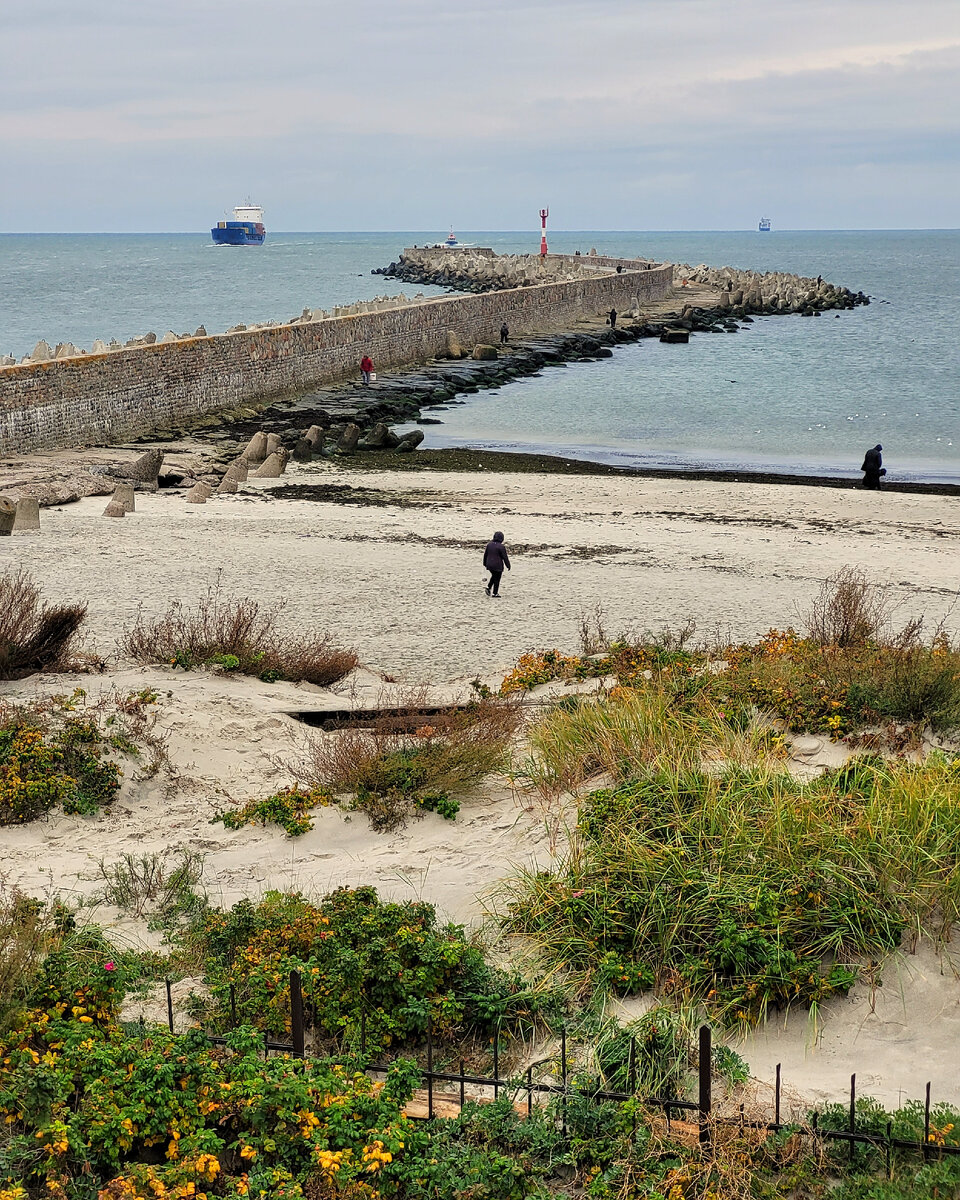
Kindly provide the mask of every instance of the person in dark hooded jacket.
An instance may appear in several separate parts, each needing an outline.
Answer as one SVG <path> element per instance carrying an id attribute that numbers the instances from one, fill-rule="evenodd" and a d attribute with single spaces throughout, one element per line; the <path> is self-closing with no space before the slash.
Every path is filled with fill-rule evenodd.
<path id="1" fill-rule="evenodd" d="M 510 570 L 511 566 L 508 554 L 504 543 L 504 534 L 498 530 L 486 547 L 483 556 L 483 567 L 490 572 L 490 579 L 485 588 L 486 594 L 494 598 L 498 598 L 500 582 L 504 569 Z"/>
<path id="2" fill-rule="evenodd" d="M 882 445 L 878 444 L 876 446 L 866 451 L 861 469 L 864 473 L 863 486 L 869 489 L 879 489 L 881 485 L 881 477 L 886 475 L 886 471 L 882 466 Z"/>

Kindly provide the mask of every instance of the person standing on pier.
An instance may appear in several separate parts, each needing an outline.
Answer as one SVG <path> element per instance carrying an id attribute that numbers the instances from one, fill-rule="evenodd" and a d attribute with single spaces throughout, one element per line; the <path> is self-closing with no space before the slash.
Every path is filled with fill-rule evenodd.
<path id="1" fill-rule="evenodd" d="M 861 468 L 864 474 L 863 486 L 868 489 L 879 489 L 881 485 L 881 477 L 886 474 L 886 469 L 882 467 L 882 444 L 877 444 L 876 446 L 866 451 Z"/>
<path id="2" fill-rule="evenodd" d="M 616 309 L 612 307 L 608 314 L 608 321 L 611 329 L 615 329 L 618 314 Z"/>
<path id="3" fill-rule="evenodd" d="M 505 321 L 500 328 L 500 344 L 503 345 L 507 344 L 509 336 L 509 330 Z"/>
<path id="4" fill-rule="evenodd" d="M 498 530 L 486 547 L 483 556 L 483 567 L 490 572 L 490 579 L 485 588 L 487 596 L 494 598 L 499 598 L 499 587 L 504 569 L 509 571 L 511 567 L 509 557 L 504 542 L 504 534 Z"/>
<path id="5" fill-rule="evenodd" d="M 374 365 L 372 360 L 368 355 L 364 355 L 360 363 L 363 385 L 368 386 L 374 370 Z"/>

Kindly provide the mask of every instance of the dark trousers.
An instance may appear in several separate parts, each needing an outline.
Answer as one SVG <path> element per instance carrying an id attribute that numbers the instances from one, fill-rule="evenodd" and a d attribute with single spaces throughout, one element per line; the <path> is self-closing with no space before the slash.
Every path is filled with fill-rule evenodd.
<path id="1" fill-rule="evenodd" d="M 487 586 L 486 590 L 494 595 L 498 595 L 500 583 L 502 577 L 503 571 L 490 571 L 490 580 Z"/>
<path id="2" fill-rule="evenodd" d="M 881 477 L 879 472 L 865 472 L 863 482 L 864 488 L 871 489 L 880 489 L 881 485 Z"/>

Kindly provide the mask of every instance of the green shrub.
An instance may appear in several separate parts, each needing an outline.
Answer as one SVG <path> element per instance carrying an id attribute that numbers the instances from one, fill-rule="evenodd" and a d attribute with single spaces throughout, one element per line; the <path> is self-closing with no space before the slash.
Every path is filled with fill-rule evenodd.
<path id="1" fill-rule="evenodd" d="M 25 705 L 0 705 L 0 825 L 22 824 L 36 819 L 60 804 L 67 813 L 91 814 L 115 800 L 122 775 L 119 765 L 105 755 L 114 747 L 114 737 L 106 731 L 100 708 L 78 716 L 75 711 L 85 695 L 79 690 L 70 697 L 58 697 Z"/>
<path id="2" fill-rule="evenodd" d="M 271 892 L 258 904 L 244 900 L 227 912 L 210 912 L 195 935 L 205 956 L 206 978 L 215 1002 L 214 1020 L 228 1020 L 230 985 L 234 986 L 238 1016 L 279 1037 L 289 1030 L 289 971 L 301 972 L 306 1020 L 324 1041 L 359 1046 L 362 1021 L 370 1048 L 401 1045 L 422 1039 L 431 1021 L 438 1040 L 463 1032 L 489 1033 L 502 1018 L 506 1030 L 532 1008 L 530 999 L 517 982 L 487 965 L 480 950 L 466 941 L 460 926 L 438 926 L 433 906 L 420 902 L 394 903 L 380 901 L 373 887 L 337 890 L 315 905 L 300 895 Z"/>
<path id="3" fill-rule="evenodd" d="M 312 809 L 329 805 L 332 801 L 331 793 L 321 788 L 313 788 L 308 791 L 295 786 L 284 789 L 263 800 L 253 801 L 240 808 L 226 810 L 213 818 L 211 823 L 220 821 L 228 828 L 237 830 L 251 824 L 277 824 L 291 837 L 299 836 L 314 828 L 309 814 Z"/>

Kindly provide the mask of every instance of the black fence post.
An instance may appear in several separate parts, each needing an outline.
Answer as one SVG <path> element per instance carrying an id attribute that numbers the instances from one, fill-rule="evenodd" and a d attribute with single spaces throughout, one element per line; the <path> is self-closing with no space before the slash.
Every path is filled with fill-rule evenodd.
<path id="1" fill-rule="evenodd" d="M 494 1033 L 493 1058 L 493 1090 L 494 1100 L 498 1099 L 499 1089 L 499 1022 Z"/>
<path id="2" fill-rule="evenodd" d="M 699 1115 L 699 1142 L 702 1147 L 707 1148 L 711 1143 L 710 1122 L 712 1103 L 712 1034 L 709 1026 L 703 1024 L 699 1031 L 699 1051 L 698 1055 L 699 1085 L 698 1105 Z"/>
<path id="3" fill-rule="evenodd" d="M 428 1119 L 433 1119 L 434 1114 L 433 1109 L 433 1051 L 432 1028 L 432 1018 L 428 1021 L 427 1042 L 427 1076 L 428 1098 Z"/>
<path id="4" fill-rule="evenodd" d="M 561 1072 L 562 1094 L 562 1137 L 566 1143 L 568 1136 L 568 1125 L 567 1118 L 568 1114 L 567 1097 L 567 1062 L 566 1031 L 565 1024 L 561 1031 Z"/>
<path id="5" fill-rule="evenodd" d="M 231 983 L 229 990 L 229 997 L 231 1016 L 231 1022 L 233 1027 L 237 1026 L 237 1020 L 236 992 L 234 983 Z"/>
<path id="6" fill-rule="evenodd" d="M 465 1104 L 465 1060 L 461 1056 L 460 1061 L 460 1081 L 459 1079 L 460 1104 L 461 1112 Z"/>
<path id="7" fill-rule="evenodd" d="M 361 1054 L 365 1059 L 366 1055 L 366 1045 L 367 1043 L 366 1028 L 367 1021 L 365 1008 L 361 1014 Z"/>
<path id="8" fill-rule="evenodd" d="M 532 1086 L 532 1065 L 527 1070 L 527 1112 L 528 1118 L 532 1113 L 532 1095 L 533 1091 Z"/>
<path id="9" fill-rule="evenodd" d="M 168 977 L 165 981 L 166 989 L 167 1010 L 168 1026 L 170 1033 L 174 1033 L 174 1022 L 171 981 Z"/>
<path id="10" fill-rule="evenodd" d="M 855 1153 L 855 1142 L 854 1138 L 856 1118 L 855 1106 L 856 1100 L 856 1074 L 851 1074 L 850 1089 L 849 1118 L 849 1131 L 850 1135 L 849 1146 L 849 1159 L 852 1163 Z"/>
<path id="11" fill-rule="evenodd" d="M 629 1045 L 627 1071 L 627 1091 L 631 1096 L 635 1094 L 636 1088 L 636 1041 L 635 1037 L 631 1037 Z"/>
<path id="12" fill-rule="evenodd" d="M 929 1161 L 930 1127 L 931 1097 L 931 1084 L 928 1080 L 925 1090 L 924 1136 L 923 1155 L 924 1161 Z"/>
<path id="13" fill-rule="evenodd" d="M 782 1064 L 778 1063 L 776 1067 L 775 1086 L 775 1122 L 776 1132 L 779 1132 L 781 1127 L 781 1108 Z"/>
<path id="14" fill-rule="evenodd" d="M 291 1010 L 291 1032 L 294 1055 L 300 1058 L 304 1058 L 305 1046 L 304 1016 L 301 977 L 299 971 L 291 970 L 289 975 Z"/>

